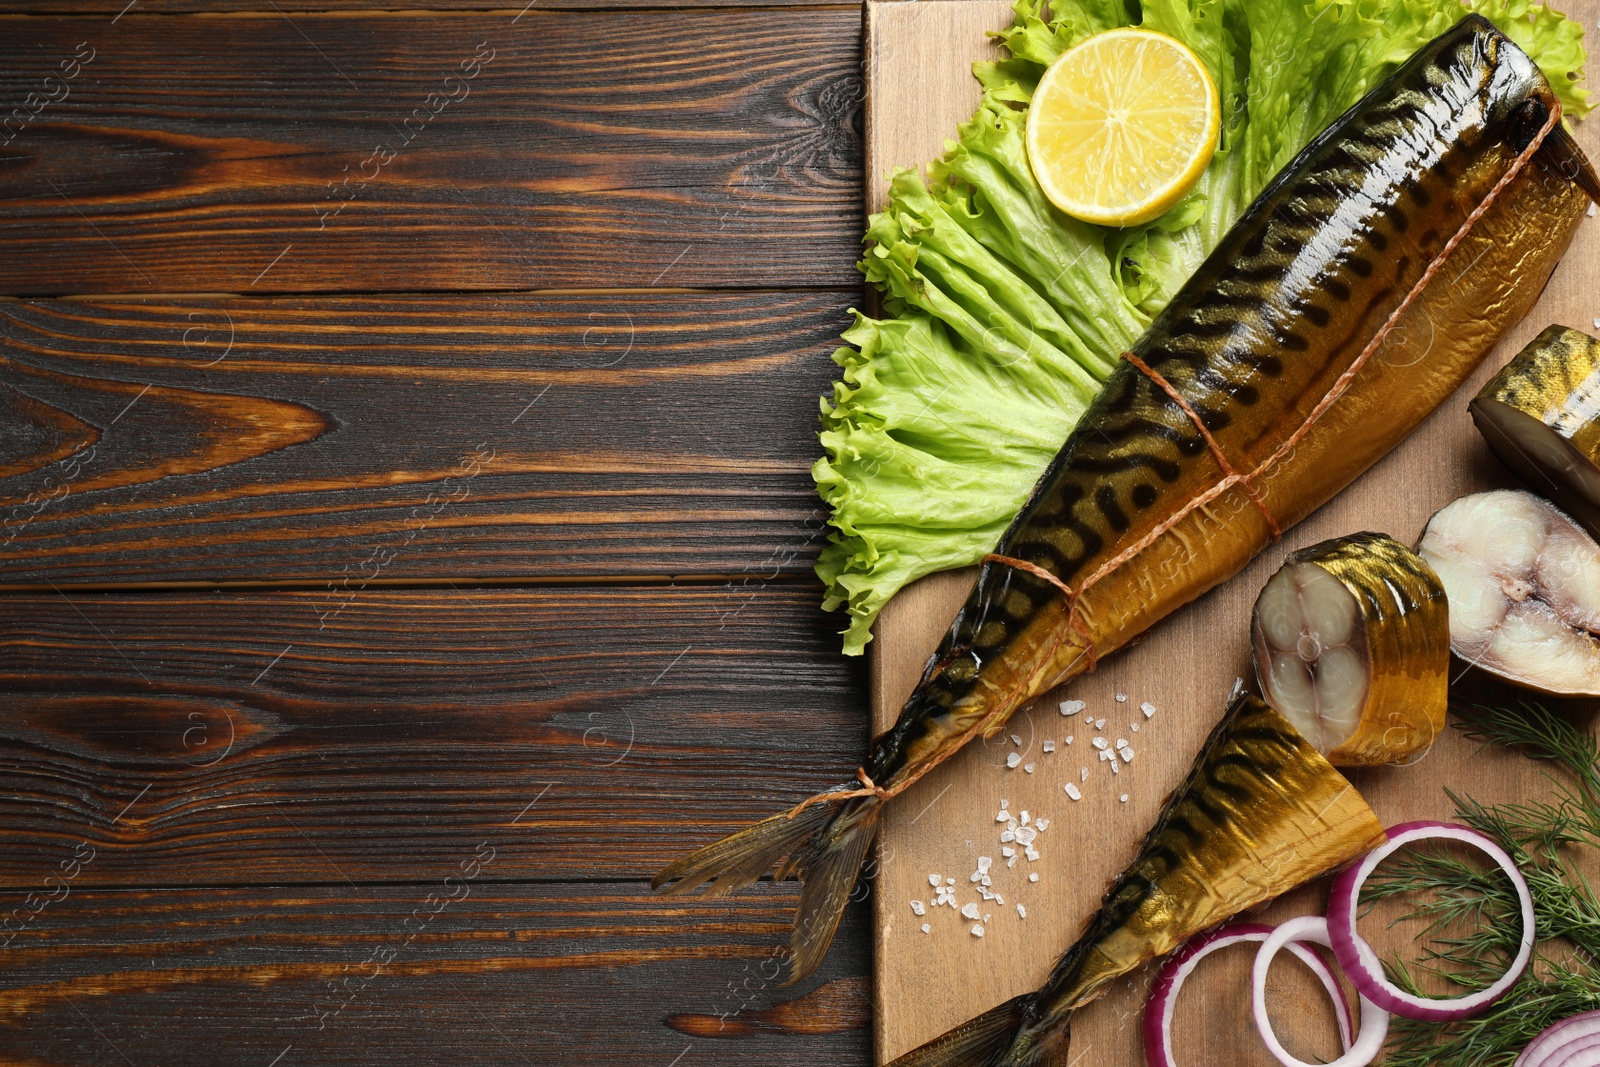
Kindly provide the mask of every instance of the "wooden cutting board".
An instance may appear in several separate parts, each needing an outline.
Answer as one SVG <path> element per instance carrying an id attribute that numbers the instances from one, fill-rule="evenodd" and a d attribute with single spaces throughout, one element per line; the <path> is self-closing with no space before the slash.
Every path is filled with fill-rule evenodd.
<path id="1" fill-rule="evenodd" d="M 1410 545 L 1434 510 L 1463 493 L 1517 484 L 1486 450 L 1468 418 L 1465 401 L 1523 344 L 1552 321 L 1592 332 L 1600 309 L 1600 221 L 1586 221 L 1539 304 L 1463 388 L 1390 455 L 1229 582 L 1159 625 L 1145 640 L 1016 715 L 1005 735 L 970 747 L 922 780 L 889 809 L 880 837 L 876 879 L 876 1054 L 883 1063 L 1009 997 L 1036 988 L 1091 914 L 1105 885 L 1124 865 L 1219 716 L 1236 676 L 1253 683 L 1247 625 L 1255 595 L 1288 553 L 1317 541 L 1363 529 L 1384 530 Z M 1012 21 L 1007 0 L 868 1 L 867 8 L 867 204 L 877 211 L 886 197 L 886 171 L 934 159 L 980 99 L 969 65 L 996 52 L 983 35 Z M 1418 764 L 1350 775 L 1386 823 L 1454 814 L 1445 785 L 1489 803 L 1549 790 L 1539 773 L 1520 757 L 1479 750 L 1451 729 Z M 887 729 L 971 584 L 974 571 L 931 576 L 899 593 L 879 618 L 871 650 L 875 730 Z M 1185 990 L 1177 1011 L 1178 1055 L 1182 1063 L 1272 1064 L 1249 1023 L 1246 950 L 1216 956 Z M 1152 969 L 1146 967 L 1080 1013 L 1074 1025 L 1072 1056 L 1085 1067 L 1140 1067 L 1144 1062 L 1138 1024 Z M 1287 1046 L 1307 1059 L 1337 1055 L 1324 997 L 1296 966 L 1273 969 L 1272 1002 Z M 1006 868 L 996 816 L 1003 802 L 1049 821 L 1035 845 L 1041 858 Z M 980 939 L 957 911 L 932 905 L 930 874 L 956 878 L 957 901 L 978 903 L 988 918 Z M 1323 909 L 1326 886 L 1314 884 L 1260 910 L 1265 922 Z M 1105 738 L 1129 740 L 1136 758 L 1115 776 L 1088 743 L 1101 717 Z M 969 878 L 980 855 L 994 859 L 993 887 L 1005 902 L 982 902 Z M 1455 696 L 1498 695 L 1488 681 L 1469 672 L 1453 688 Z M 1600 14 L 1600 0 L 1567 0 L 1566 8 L 1592 28 Z M 1577 127 L 1589 156 L 1600 161 L 1599 116 Z M 1058 702 L 1084 700 L 1087 710 L 1069 718 L 1058 713 Z M 1084 796 L 1075 803 L 1062 790 L 1070 780 Z M 1021 765 L 1007 769 L 1009 752 L 1021 754 Z M 929 914 L 916 916 L 911 901 L 922 901 Z"/>

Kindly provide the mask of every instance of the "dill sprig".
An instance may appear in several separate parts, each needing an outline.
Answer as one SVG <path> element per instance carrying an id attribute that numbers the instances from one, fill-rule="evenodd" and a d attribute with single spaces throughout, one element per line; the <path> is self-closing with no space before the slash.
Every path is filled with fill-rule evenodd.
<path id="1" fill-rule="evenodd" d="M 1479 705 L 1458 705 L 1453 707 L 1456 725 L 1468 738 L 1506 747 L 1520 748 L 1530 758 L 1558 763 L 1574 776 L 1585 789 L 1591 800 L 1600 801 L 1600 740 L 1540 704 L 1524 701 L 1516 708 Z"/>
<path id="2" fill-rule="evenodd" d="M 1600 847 L 1600 749 L 1594 737 L 1543 706 L 1525 702 L 1515 708 L 1475 706 L 1456 708 L 1456 725 L 1474 740 L 1518 749 L 1530 758 L 1553 763 L 1563 775 L 1547 775 L 1553 786 L 1552 799 L 1489 806 L 1448 791 L 1462 821 L 1490 837 L 1509 853 L 1530 885 L 1538 939 L 1533 962 L 1521 980 L 1487 1012 L 1471 1019 L 1446 1024 L 1394 1018 L 1384 1062 L 1389 1067 L 1508 1067 L 1528 1042 L 1551 1024 L 1574 1014 L 1600 1008 L 1600 898 L 1572 861 L 1575 849 Z M 1501 975 L 1520 943 L 1521 923 L 1516 895 L 1509 879 L 1497 868 L 1470 862 L 1445 849 L 1411 851 L 1393 858 L 1365 884 L 1361 901 L 1369 906 L 1387 898 L 1416 898 L 1416 905 L 1401 919 L 1421 921 L 1422 958 L 1408 965 L 1397 958 L 1388 965 L 1392 981 L 1414 993 L 1421 993 L 1420 976 L 1440 977 L 1467 990 L 1486 988 Z"/>

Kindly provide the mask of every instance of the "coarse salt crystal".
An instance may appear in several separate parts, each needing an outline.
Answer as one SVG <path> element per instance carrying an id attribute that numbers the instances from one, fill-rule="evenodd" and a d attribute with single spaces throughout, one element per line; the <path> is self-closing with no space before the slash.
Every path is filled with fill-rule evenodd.
<path id="1" fill-rule="evenodd" d="M 1035 763 L 1028 763 L 1023 768 L 1026 773 L 1034 773 L 1036 765 Z"/>
<path id="2" fill-rule="evenodd" d="M 980 881 L 983 876 L 982 870 L 978 871 L 974 871 L 969 877 L 969 882 L 975 883 Z"/>
<path id="3" fill-rule="evenodd" d="M 1068 700 L 1060 703 L 1059 707 L 1060 713 L 1064 716 L 1068 716 L 1077 714 L 1086 708 L 1086 702 L 1079 700 Z"/>
<path id="4" fill-rule="evenodd" d="M 988 887 L 984 887 L 979 889 L 980 897 L 986 901 L 993 899 L 994 895 Z"/>
<path id="5" fill-rule="evenodd" d="M 1590 203 L 1587 210 L 1587 217 L 1594 217 L 1596 213 L 1596 204 Z"/>
<path id="6" fill-rule="evenodd" d="M 982 886 L 987 887 L 992 884 L 991 877 L 986 873 L 980 880 Z"/>
<path id="7" fill-rule="evenodd" d="M 1122 794 L 1119 798 L 1121 802 L 1126 803 L 1128 799 L 1128 794 Z"/>
<path id="8" fill-rule="evenodd" d="M 1035 821 L 1034 826 L 1039 832 L 1043 832 L 1047 830 L 1049 825 L 1049 820 L 1044 818 L 1040 818 Z"/>
<path id="9" fill-rule="evenodd" d="M 1119 751 L 1119 755 L 1122 759 L 1124 763 L 1130 763 L 1133 761 L 1134 753 L 1131 749 L 1125 748 L 1120 750 Z"/>
<path id="10" fill-rule="evenodd" d="M 1113 774 L 1120 773 L 1119 762 L 1114 756 L 1109 761 Z"/>
<path id="11" fill-rule="evenodd" d="M 922 916 L 926 914 L 926 909 L 924 903 L 919 900 L 910 900 L 911 909 L 915 915 Z"/>
<path id="12" fill-rule="evenodd" d="M 1099 730 L 1103 729 L 1106 722 L 1106 718 L 1095 720 L 1094 725 L 1095 729 Z"/>
<path id="13" fill-rule="evenodd" d="M 982 922 L 986 924 L 988 923 L 991 917 L 991 913 L 985 913 L 982 917 Z"/>
<path id="14" fill-rule="evenodd" d="M 1025 853 L 1026 857 L 1030 862 L 1037 861 L 1040 857 L 1040 853 L 1030 847 Z"/>
<path id="15" fill-rule="evenodd" d="M 1008 799 L 1002 799 L 999 806 L 1003 810 L 1008 807 Z"/>
<path id="16" fill-rule="evenodd" d="M 997 893 L 996 892 L 993 896 L 994 901 L 998 904 L 1003 904 L 1004 902 L 1003 896 Z M 989 916 L 985 914 L 984 920 L 987 922 Z"/>
<path id="17" fill-rule="evenodd" d="M 1140 728 L 1140 724 L 1136 722 L 1134 723 L 1130 723 L 1130 730 L 1133 732 L 1137 732 Z"/>
<path id="18" fill-rule="evenodd" d="M 1081 768 L 1080 781 L 1086 781 L 1088 777 L 1089 773 L 1089 769 L 1086 767 Z"/>
<path id="19" fill-rule="evenodd" d="M 1072 800 L 1077 801 L 1081 799 L 1081 792 L 1075 784 L 1069 782 L 1062 787 Z"/>
<path id="20" fill-rule="evenodd" d="M 975 920 L 979 918 L 979 911 L 976 903 L 970 901 L 961 908 L 960 913 L 964 918 Z"/>
<path id="21" fill-rule="evenodd" d="M 980 924 L 975 923 L 971 928 L 971 934 L 975 937 L 982 938 L 985 932 L 984 927 Z"/>
<path id="22" fill-rule="evenodd" d="M 1006 822 L 1011 818 L 1010 813 L 1003 809 L 997 814 L 995 821 L 1001 823 Z"/>
<path id="23" fill-rule="evenodd" d="M 1006 766 L 1013 769 L 1021 763 L 1021 755 L 1015 752 L 1007 754 L 1006 762 Z"/>
<path id="24" fill-rule="evenodd" d="M 1102 763 L 1113 758 L 1112 753 L 1106 749 L 1102 749 L 1099 753 L 1099 758 Z"/>
<path id="25" fill-rule="evenodd" d="M 1003 857 L 1010 857 L 1015 855 L 1015 850 L 1009 846 L 1002 846 L 1001 852 Z"/>
<path id="26" fill-rule="evenodd" d="M 952 876 L 945 878 L 947 886 L 954 886 L 956 883 L 956 879 Z"/>
<path id="27" fill-rule="evenodd" d="M 931 929 L 931 924 L 923 923 L 920 928 L 922 933 L 926 934 L 930 933 Z"/>
<path id="28" fill-rule="evenodd" d="M 1008 843 L 1015 840 L 1015 835 L 1013 831 L 1009 830 L 1002 832 L 999 839 L 1003 843 Z"/>
<path id="29" fill-rule="evenodd" d="M 1023 904 L 1019 902 L 1016 907 L 1019 917 L 1025 919 L 1026 917 L 1026 910 Z"/>
<path id="30" fill-rule="evenodd" d="M 1015 840 L 1025 847 L 1030 846 L 1037 836 L 1037 830 L 1032 827 L 1020 827 L 1015 835 Z"/>
<path id="31" fill-rule="evenodd" d="M 931 873 L 929 876 L 929 882 L 930 886 L 937 887 L 941 884 L 941 876 L 936 873 Z"/>
<path id="32" fill-rule="evenodd" d="M 1115 694 L 1115 700 L 1120 703 L 1127 702 L 1128 698 L 1127 694 L 1120 693 Z"/>
<path id="33" fill-rule="evenodd" d="M 1017 857 L 1013 855 L 1007 858 L 1007 867 L 1010 868 L 1015 866 L 1017 862 Z"/>
<path id="34" fill-rule="evenodd" d="M 1153 716 L 1156 711 L 1156 707 L 1152 704 L 1148 702 L 1144 702 L 1140 704 L 1140 709 L 1147 719 Z"/>
<path id="35" fill-rule="evenodd" d="M 1036 882 L 1039 880 L 1039 876 L 1037 872 L 1029 873 L 1029 882 Z"/>
<path id="36" fill-rule="evenodd" d="M 1128 741 L 1123 738 L 1117 738 L 1115 742 L 1115 747 L 1120 750 L 1128 746 Z"/>
<path id="37" fill-rule="evenodd" d="M 1021 745 L 1022 742 L 1020 736 L 1015 734 L 1009 736 L 1014 745 Z"/>
<path id="38" fill-rule="evenodd" d="M 983 856 L 979 856 L 977 860 L 977 870 L 980 872 L 987 872 L 991 867 L 993 861 L 991 857 Z"/>
<path id="39" fill-rule="evenodd" d="M 1026 810 L 1022 810 L 1020 814 L 1020 823 L 1025 826 L 1030 822 L 1030 813 Z"/>
<path id="40" fill-rule="evenodd" d="M 1065 744 L 1069 745 L 1073 743 L 1074 735 L 1068 735 L 1065 739 Z"/>
<path id="41" fill-rule="evenodd" d="M 1109 742 L 1103 737 L 1096 737 L 1091 739 L 1091 743 L 1097 750 L 1106 751 L 1109 747 Z"/>
<path id="42" fill-rule="evenodd" d="M 1042 745 L 1042 751 L 1046 753 L 1050 753 L 1055 751 L 1055 740 L 1045 740 Z"/>

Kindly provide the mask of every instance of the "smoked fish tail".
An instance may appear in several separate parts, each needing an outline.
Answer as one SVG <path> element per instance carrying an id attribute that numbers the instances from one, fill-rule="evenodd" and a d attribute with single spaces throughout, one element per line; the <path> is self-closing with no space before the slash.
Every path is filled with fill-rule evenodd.
<path id="1" fill-rule="evenodd" d="M 1256 554 L 1381 458 L 1463 383 L 1504 333 L 1532 307 L 1600 183 L 1560 121 L 1559 102 L 1538 66 L 1482 16 L 1469 15 L 1417 53 L 1306 147 L 1254 201 L 1115 369 L 992 553 L 892 727 L 873 740 L 860 780 L 682 859 L 656 878 L 683 893 L 708 881 L 721 893 L 776 868 L 806 881 L 791 975 L 806 975 L 824 952 L 884 804 L 973 739 L 995 735 L 1017 709 L 1131 643 L 1167 616 L 1240 571 Z M 1025 1019 L 1010 1045 L 983 1045 L 975 1028 L 939 1063 L 974 1062 L 982 1047 L 995 1063 L 1025 1064 L 1057 1040 Z M 1178 901 L 1211 899 L 1208 890 L 1191 878 Z M 1159 953 L 1176 946 L 1149 930 Z M 1113 967 L 1095 949 L 1084 963 Z M 1229 825 L 1227 841 L 1256 831 Z"/>
<path id="2" fill-rule="evenodd" d="M 1067 1062 L 1065 1056 L 1071 1032 L 1065 1021 L 1042 1030 L 1032 1028 L 1037 1016 L 1037 998 L 1032 994 L 1015 997 L 976 1017 L 896 1060 L 890 1067 L 1040 1067 Z"/>
<path id="3" fill-rule="evenodd" d="M 808 977 L 821 962 L 833 938 L 876 830 L 884 799 L 849 787 L 816 796 L 795 809 L 775 815 L 697 850 L 667 866 L 652 879 L 651 888 L 670 894 L 686 894 L 706 885 L 706 895 L 724 895 L 758 880 L 770 870 L 780 879 L 794 875 L 802 881 L 801 898 L 791 937 L 785 986 Z"/>
<path id="4" fill-rule="evenodd" d="M 1021 1067 L 1068 1063 L 1072 1016 L 1079 1008 L 1099 997 L 1115 979 L 1174 949 L 1195 934 L 1354 859 L 1385 840 L 1383 825 L 1352 785 L 1286 719 L 1255 696 L 1237 690 L 1220 722 L 1211 734 L 1182 783 L 1170 795 L 1132 862 L 1111 884 L 1080 938 L 1062 955 L 1041 989 L 1009 1001 L 894 1061 L 889 1067 Z"/>

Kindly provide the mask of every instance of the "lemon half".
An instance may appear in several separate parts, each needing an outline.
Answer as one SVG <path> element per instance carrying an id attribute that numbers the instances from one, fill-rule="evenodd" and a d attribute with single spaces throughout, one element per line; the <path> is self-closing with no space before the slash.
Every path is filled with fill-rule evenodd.
<path id="1" fill-rule="evenodd" d="M 1220 106 L 1214 82 L 1197 56 L 1177 39 L 1151 30 L 1129 28 L 1106 31 L 1089 37 L 1059 56 L 1046 70 L 1031 101 L 1025 141 L 1033 174 L 1049 200 L 1065 213 L 1095 224 L 1122 228 L 1148 221 L 1168 210 L 1198 179 L 1215 153 L 1220 127 Z"/>

